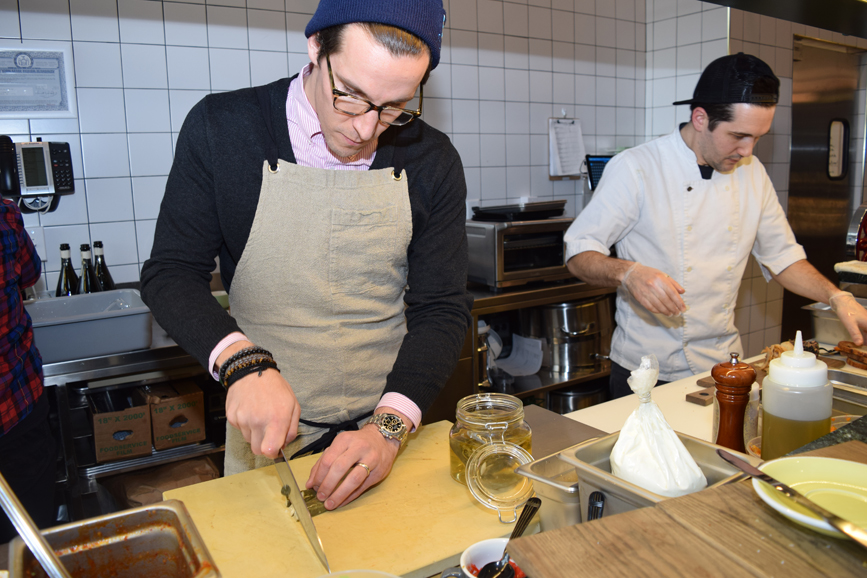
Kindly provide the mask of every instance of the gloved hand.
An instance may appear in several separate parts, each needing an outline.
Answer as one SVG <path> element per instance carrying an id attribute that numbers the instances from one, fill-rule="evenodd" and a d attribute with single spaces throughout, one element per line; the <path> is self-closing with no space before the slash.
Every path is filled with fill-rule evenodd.
<path id="1" fill-rule="evenodd" d="M 686 310 L 686 305 L 680 295 L 686 291 L 673 279 L 668 275 L 654 268 L 644 266 L 636 261 L 626 272 L 621 280 L 621 285 L 626 288 L 635 299 L 648 310 L 653 313 L 675 316 L 679 315 Z"/>
<path id="2" fill-rule="evenodd" d="M 829 298 L 829 304 L 851 336 L 854 343 L 859 346 L 864 343 L 864 331 L 867 330 L 867 311 L 861 306 L 850 292 L 842 291 L 835 294 Z"/>

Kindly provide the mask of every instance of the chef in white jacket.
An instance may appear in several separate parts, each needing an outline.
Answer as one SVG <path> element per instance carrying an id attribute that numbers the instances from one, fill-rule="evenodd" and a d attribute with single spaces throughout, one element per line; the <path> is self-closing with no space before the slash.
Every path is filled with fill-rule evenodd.
<path id="1" fill-rule="evenodd" d="M 615 398 L 631 393 L 626 381 L 630 371 L 638 367 L 642 355 L 655 354 L 660 365 L 659 384 L 707 371 L 733 351 L 744 352 L 734 321 L 734 309 L 742 276 L 752 253 L 767 280 L 776 279 L 784 288 L 814 300 L 831 304 L 857 344 L 863 343 L 862 331 L 867 328 L 867 313 L 850 294 L 837 288 L 806 261 L 806 253 L 796 241 L 764 167 L 752 153 L 756 142 L 770 130 L 779 93 L 779 81 L 765 62 L 753 56 L 741 53 L 714 60 L 702 73 L 692 99 L 673 103 L 691 105 L 691 119 L 670 134 L 620 153 L 610 160 L 591 202 L 574 221 L 566 235 L 568 268 L 575 276 L 589 283 L 617 287 L 616 326 L 611 345 L 611 396 Z"/>

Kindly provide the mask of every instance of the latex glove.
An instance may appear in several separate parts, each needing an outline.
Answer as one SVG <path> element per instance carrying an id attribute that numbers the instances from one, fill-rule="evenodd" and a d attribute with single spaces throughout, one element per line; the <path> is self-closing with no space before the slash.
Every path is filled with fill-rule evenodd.
<path id="1" fill-rule="evenodd" d="M 867 311 L 861 306 L 850 292 L 841 291 L 830 297 L 829 304 L 851 336 L 854 343 L 859 346 L 864 343 L 863 331 L 867 330 Z"/>
<path id="2" fill-rule="evenodd" d="M 273 369 L 266 369 L 261 376 L 256 372 L 243 377 L 229 387 L 226 402 L 226 416 L 230 424 L 239 429 L 255 454 L 276 458 L 282 448 L 296 437 L 301 410 L 292 388 L 279 372 Z"/>
<path id="3" fill-rule="evenodd" d="M 400 448 L 400 443 L 396 440 L 388 440 L 380 432 L 377 426 L 369 424 L 356 431 L 346 431 L 339 434 L 312 468 L 306 487 L 315 489 L 319 500 L 323 501 L 326 510 L 332 510 L 354 500 L 370 487 L 384 479 L 390 472 Z M 370 472 L 363 468 L 359 463 L 366 464 Z"/>
<path id="4" fill-rule="evenodd" d="M 621 285 L 625 287 L 633 297 L 651 313 L 662 314 L 669 316 L 677 316 L 686 310 L 686 305 L 680 295 L 686 292 L 673 278 L 657 269 L 644 266 L 636 261 L 626 272 L 621 280 Z"/>

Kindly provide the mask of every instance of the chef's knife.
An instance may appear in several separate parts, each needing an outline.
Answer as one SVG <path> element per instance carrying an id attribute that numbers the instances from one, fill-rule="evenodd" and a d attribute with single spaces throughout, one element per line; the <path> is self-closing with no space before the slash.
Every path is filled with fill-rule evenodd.
<path id="1" fill-rule="evenodd" d="M 867 531 L 823 508 L 793 488 L 779 481 L 743 460 L 721 449 L 717 449 L 717 453 L 725 460 L 751 476 L 768 484 L 800 505 L 805 507 L 813 513 L 821 517 L 829 524 L 854 540 L 867 549 Z"/>
<path id="2" fill-rule="evenodd" d="M 288 460 L 281 449 L 281 453 L 286 461 L 276 463 L 276 467 L 284 487 L 284 491 L 288 488 L 288 498 L 294 508 L 298 520 L 301 524 L 310 543 L 316 554 L 328 573 L 331 572 L 321 541 L 319 537 L 312 518 L 300 489 L 288 464 Z"/>

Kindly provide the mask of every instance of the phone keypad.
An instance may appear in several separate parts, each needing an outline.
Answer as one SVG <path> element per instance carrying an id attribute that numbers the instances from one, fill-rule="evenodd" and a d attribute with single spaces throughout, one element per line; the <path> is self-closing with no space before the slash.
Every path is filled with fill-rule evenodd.
<path id="1" fill-rule="evenodd" d="M 51 143 L 50 150 L 50 154 L 54 179 L 55 191 L 59 192 L 74 191 L 74 179 L 70 152 L 67 145 L 59 143 Z"/>

